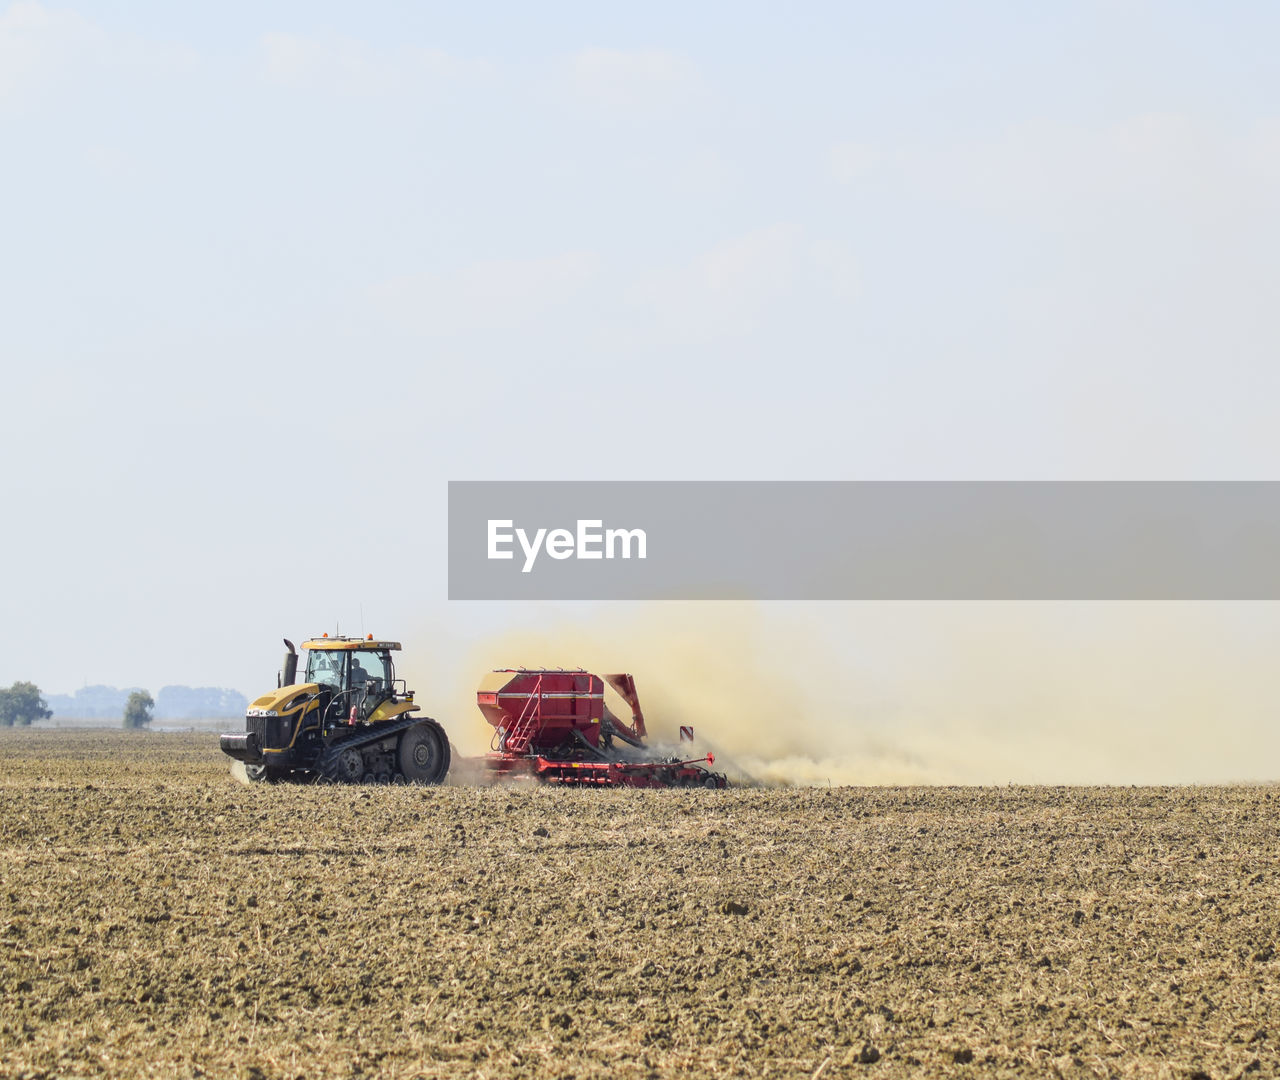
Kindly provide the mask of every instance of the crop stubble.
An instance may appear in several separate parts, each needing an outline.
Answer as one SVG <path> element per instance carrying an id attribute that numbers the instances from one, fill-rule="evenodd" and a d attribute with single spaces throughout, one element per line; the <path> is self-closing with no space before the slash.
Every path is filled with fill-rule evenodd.
<path id="1" fill-rule="evenodd" d="M 1273 788 L 953 788 L 684 791 L 576 791 L 529 787 L 353 788 L 236 785 L 209 734 L 31 731 L 0 733 L 0 1071 L 3 1075 L 645 1077 L 686 1072 L 733 1076 L 1015 1075 L 1220 1077 L 1279 1075 L 1277 798 Z"/>

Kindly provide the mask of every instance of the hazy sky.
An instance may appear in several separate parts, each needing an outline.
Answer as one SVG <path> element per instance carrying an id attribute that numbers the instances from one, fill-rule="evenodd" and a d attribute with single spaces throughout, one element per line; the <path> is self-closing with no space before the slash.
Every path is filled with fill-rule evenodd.
<path id="1" fill-rule="evenodd" d="M 3 684 L 25 677 L 56 693 L 88 683 L 226 685 L 252 694 L 273 681 L 278 640 L 360 623 L 377 634 L 441 643 L 423 678 L 497 628 L 538 623 L 546 611 L 445 601 L 445 493 L 448 479 L 1275 478 L 1280 158 L 1280 9 L 1269 3 L 474 5 L 232 1 L 215 5 L 11 3 L 0 8 L 0 357 L 4 377 Z"/>

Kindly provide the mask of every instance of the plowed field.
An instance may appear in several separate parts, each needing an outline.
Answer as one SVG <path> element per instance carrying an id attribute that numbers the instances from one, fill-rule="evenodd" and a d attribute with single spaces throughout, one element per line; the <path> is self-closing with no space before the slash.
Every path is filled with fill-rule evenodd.
<path id="1" fill-rule="evenodd" d="M 0 731 L 0 1073 L 6 1076 L 501 1077 L 807 1076 L 1280 1076 L 1280 802 L 1273 788 L 918 788 L 636 792 L 500 788 L 247 787 L 234 782 L 212 736 L 114 732 Z"/>

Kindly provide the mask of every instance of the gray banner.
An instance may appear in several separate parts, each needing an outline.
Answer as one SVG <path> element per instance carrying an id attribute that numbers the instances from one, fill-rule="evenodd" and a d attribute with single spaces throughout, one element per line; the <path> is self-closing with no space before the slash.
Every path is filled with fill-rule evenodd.
<path id="1" fill-rule="evenodd" d="M 1280 482 L 684 482 L 450 482 L 449 487 L 449 596 L 456 600 L 1081 600 L 1280 600 Z"/>

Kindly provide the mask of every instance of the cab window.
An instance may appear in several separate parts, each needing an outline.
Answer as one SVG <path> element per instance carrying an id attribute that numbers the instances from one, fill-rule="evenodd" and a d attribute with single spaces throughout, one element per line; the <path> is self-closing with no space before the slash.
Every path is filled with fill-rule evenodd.
<path id="1" fill-rule="evenodd" d="M 336 650 L 309 650 L 305 678 L 306 682 L 326 685 L 335 690 L 340 690 L 344 684 L 344 664 L 347 653 Z"/>
<path id="2" fill-rule="evenodd" d="M 366 685 L 370 692 L 381 692 L 391 686 L 392 672 L 390 657 L 388 651 L 373 651 L 361 650 L 353 654 L 351 668 L 352 689 L 357 689 Z"/>

